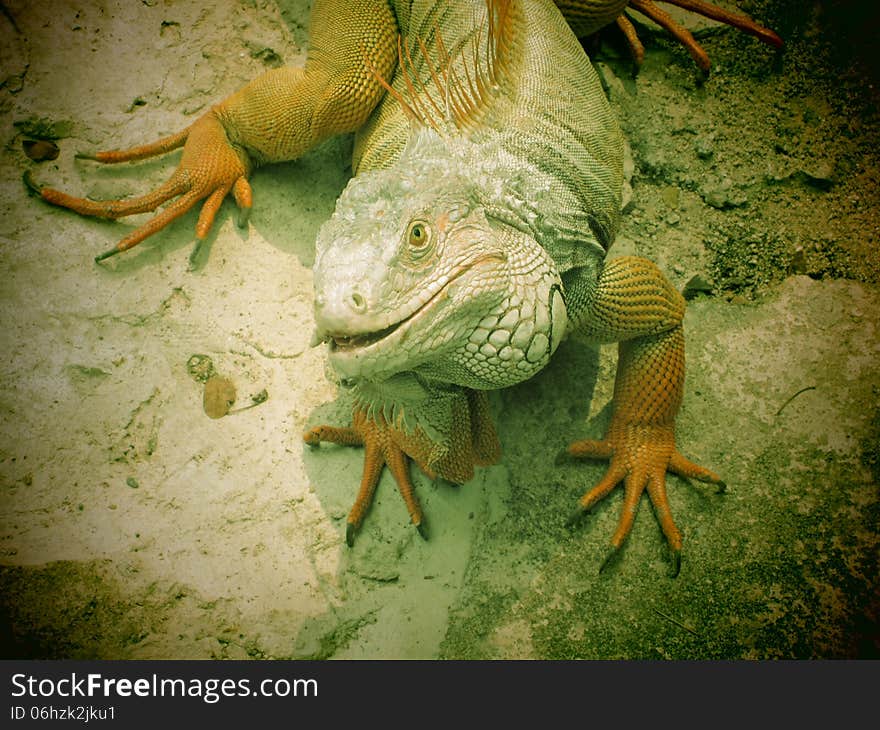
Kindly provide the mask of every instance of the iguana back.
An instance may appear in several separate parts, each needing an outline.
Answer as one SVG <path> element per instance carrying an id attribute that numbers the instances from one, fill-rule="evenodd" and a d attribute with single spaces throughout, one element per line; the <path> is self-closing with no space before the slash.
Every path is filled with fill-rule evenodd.
<path id="1" fill-rule="evenodd" d="M 470 98 L 475 73 L 492 74 L 498 83 L 477 96 L 465 119 L 456 120 L 457 132 L 477 145 L 486 159 L 500 162 L 492 173 L 512 183 L 497 200 L 500 206 L 509 195 L 510 213 L 530 228 L 538 241 L 550 252 L 561 272 L 580 266 L 592 266 L 612 242 L 618 224 L 622 175 L 622 138 L 595 71 L 580 44 L 552 2 L 535 0 L 517 3 L 474 1 L 454 3 L 417 2 L 395 2 L 402 38 L 402 58 L 390 82 L 397 95 L 387 94 L 356 137 L 353 165 L 355 172 L 387 167 L 398 160 L 417 122 L 409 117 L 398 99 L 411 100 L 415 88 L 431 123 L 441 122 L 437 109 L 424 101 L 429 95 L 446 115 L 448 95 L 462 90 Z M 443 66 L 453 56 L 450 73 Z M 453 74 L 456 81 L 444 83 Z"/>

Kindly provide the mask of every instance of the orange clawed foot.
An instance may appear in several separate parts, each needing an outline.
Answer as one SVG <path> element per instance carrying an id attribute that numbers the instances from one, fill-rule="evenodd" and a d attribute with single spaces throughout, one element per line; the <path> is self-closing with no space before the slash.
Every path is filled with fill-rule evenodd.
<path id="1" fill-rule="evenodd" d="M 778 48 L 782 47 L 783 41 L 775 32 L 760 25 L 747 16 L 730 12 L 704 0 L 661 0 L 663 1 L 739 29 L 758 38 L 763 42 Z M 629 0 L 629 7 L 651 19 L 666 30 L 684 45 L 696 63 L 704 73 L 708 73 L 711 65 L 708 55 L 689 31 L 678 23 L 652 0 Z M 617 22 L 627 39 L 636 65 L 640 65 L 644 56 L 644 48 L 637 36 L 634 26 L 624 13 L 618 17 Z"/>
<path id="2" fill-rule="evenodd" d="M 672 552 L 671 576 L 675 577 L 679 572 L 682 537 L 673 520 L 666 490 L 666 472 L 708 483 L 717 484 L 719 492 L 724 491 L 725 485 L 718 475 L 688 460 L 676 450 L 672 426 L 626 424 L 615 426 L 613 423 L 605 439 L 576 441 L 568 446 L 567 453 L 574 458 L 610 459 L 607 471 L 599 483 L 580 498 L 578 508 L 569 519 L 569 524 L 574 523 L 623 480 L 624 486 L 624 504 L 617 528 L 611 539 L 611 546 L 600 568 L 604 569 L 620 548 L 630 532 L 643 490 L 647 491 L 662 529 Z"/>
<path id="3" fill-rule="evenodd" d="M 318 446 L 322 441 L 348 446 L 361 446 L 365 448 L 363 473 L 360 488 L 347 520 L 346 541 L 349 546 L 353 546 L 355 534 L 360 527 L 373 499 L 383 467 L 388 466 L 397 484 L 413 523 L 422 537 L 428 539 L 422 511 L 416 498 L 408 467 L 407 457 L 400 442 L 407 437 L 403 432 L 391 426 L 380 413 L 374 418 L 368 417 L 363 410 L 355 410 L 352 427 L 346 428 L 327 426 L 317 426 L 304 433 L 304 441 L 311 446 Z M 436 474 L 422 466 L 427 475 L 432 478 Z"/>
<path id="4" fill-rule="evenodd" d="M 388 421 L 380 409 L 371 415 L 362 407 L 355 408 L 351 427 L 316 426 L 304 433 L 304 441 L 313 448 L 324 442 L 348 446 L 363 446 L 365 450 L 361 486 L 347 520 L 346 541 L 350 547 L 372 502 L 383 469 L 386 465 L 393 475 L 411 518 L 421 536 L 427 540 L 425 521 L 410 478 L 408 461 L 412 460 L 431 479 L 439 477 L 453 484 L 463 484 L 473 477 L 475 466 L 483 466 L 496 463 L 500 457 L 500 445 L 489 412 L 488 401 L 484 392 L 466 390 L 452 405 L 451 429 L 445 447 L 441 449 L 420 429 L 407 430 Z"/>
<path id="5" fill-rule="evenodd" d="M 231 190 L 240 210 L 239 224 L 244 225 L 252 205 L 252 192 L 247 179 L 252 167 L 246 152 L 231 145 L 222 124 L 213 112 L 209 112 L 184 131 L 150 144 L 121 151 L 106 151 L 93 154 L 80 154 L 76 157 L 108 163 L 140 160 L 184 147 L 180 165 L 169 180 L 151 193 L 131 199 L 98 201 L 75 197 L 55 189 L 36 185 L 27 173 L 24 178 L 27 186 L 45 201 L 74 211 L 82 215 L 113 219 L 154 210 L 166 201 L 173 200 L 163 211 L 124 238 L 113 248 L 95 257 L 99 261 L 131 248 L 155 233 L 205 199 L 196 227 L 196 236 L 200 241 L 206 237 L 224 198 Z"/>

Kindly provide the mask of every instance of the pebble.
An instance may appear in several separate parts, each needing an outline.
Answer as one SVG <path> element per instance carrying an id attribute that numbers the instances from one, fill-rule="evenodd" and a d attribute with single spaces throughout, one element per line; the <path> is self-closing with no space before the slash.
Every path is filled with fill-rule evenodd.
<path id="1" fill-rule="evenodd" d="M 59 155 L 59 148 L 54 142 L 45 140 L 23 140 L 22 145 L 26 156 L 30 159 L 36 161 L 44 161 L 56 159 Z"/>
<path id="2" fill-rule="evenodd" d="M 206 380 L 204 393 L 203 406 L 205 413 L 211 418 L 216 419 L 221 418 L 228 413 L 236 398 L 236 390 L 234 385 L 229 379 L 215 375 Z"/>
<path id="3" fill-rule="evenodd" d="M 686 284 L 681 292 L 686 300 L 690 300 L 694 298 L 699 294 L 708 294 L 712 292 L 713 288 L 711 284 L 703 277 L 699 274 L 695 274 Z"/>
<path id="4" fill-rule="evenodd" d="M 740 190 L 734 188 L 730 179 L 726 177 L 719 179 L 714 179 L 706 182 L 701 188 L 700 193 L 703 199 L 708 205 L 721 210 L 739 207 L 746 205 L 748 200 L 745 194 Z"/>
<path id="5" fill-rule="evenodd" d="M 706 160 L 710 158 L 715 154 L 710 139 L 701 136 L 696 139 L 694 143 L 694 149 L 696 154 L 699 159 Z"/>

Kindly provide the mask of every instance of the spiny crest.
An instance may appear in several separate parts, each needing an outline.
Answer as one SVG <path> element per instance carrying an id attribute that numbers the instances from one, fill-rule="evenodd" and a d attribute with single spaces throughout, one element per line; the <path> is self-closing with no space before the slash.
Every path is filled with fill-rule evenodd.
<path id="1" fill-rule="evenodd" d="M 451 123 L 459 130 L 473 129 L 495 95 L 506 70 L 513 31 L 513 0 L 486 0 L 486 15 L 475 27 L 475 31 L 450 52 L 446 48 L 439 29 L 435 25 L 436 63 L 433 59 L 421 37 L 415 37 L 415 43 L 428 71 L 433 87 L 432 92 L 418 73 L 409 40 L 398 36 L 398 66 L 407 91 L 405 95 L 396 89 L 368 62 L 369 69 L 377 80 L 393 97 L 412 120 L 423 127 L 430 127 L 441 135 L 446 123 Z"/>

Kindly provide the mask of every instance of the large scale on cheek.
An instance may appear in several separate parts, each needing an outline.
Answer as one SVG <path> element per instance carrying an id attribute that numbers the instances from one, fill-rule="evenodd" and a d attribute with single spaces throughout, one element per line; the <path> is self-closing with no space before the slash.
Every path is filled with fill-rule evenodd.
<path id="1" fill-rule="evenodd" d="M 565 306 L 554 277 L 548 272 L 538 286 L 519 286 L 496 310 L 484 317 L 470 335 L 462 353 L 458 357 L 458 362 L 494 388 L 514 384 L 530 377 L 545 366 L 564 333 L 567 320 Z"/>

